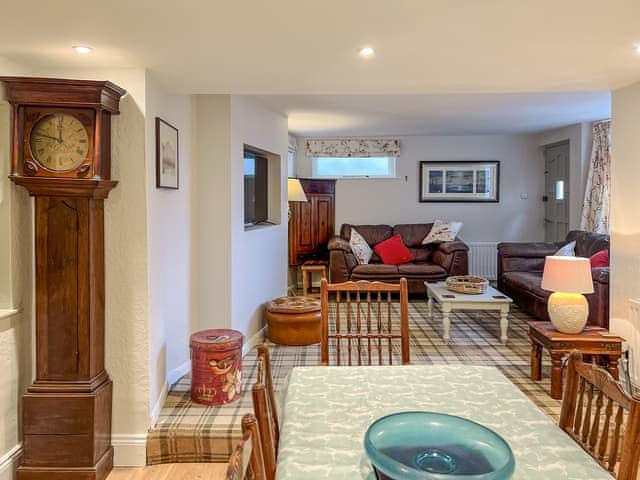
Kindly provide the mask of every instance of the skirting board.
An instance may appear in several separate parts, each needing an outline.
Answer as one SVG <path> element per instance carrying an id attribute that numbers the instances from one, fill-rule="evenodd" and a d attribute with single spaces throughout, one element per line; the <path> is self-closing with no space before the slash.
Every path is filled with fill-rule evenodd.
<path id="1" fill-rule="evenodd" d="M 190 360 L 188 360 L 176 368 L 171 370 L 167 374 L 167 383 L 170 388 L 174 383 L 175 383 L 182 377 L 189 372 L 191 368 L 191 364 Z"/>
<path id="2" fill-rule="evenodd" d="M 114 448 L 114 466 L 119 467 L 137 467 L 146 465 L 146 455 L 147 433 L 141 434 L 116 434 L 112 435 L 112 444 Z"/>
<path id="3" fill-rule="evenodd" d="M 243 348 L 242 357 L 246 356 L 247 353 L 258 345 L 262 343 L 266 337 L 266 325 L 256 333 L 250 338 L 247 341 Z"/>
<path id="4" fill-rule="evenodd" d="M 11 449 L 0 457 L 0 480 L 14 480 L 16 470 L 19 464 L 22 453 L 22 444 L 18 444 Z"/>
<path id="5" fill-rule="evenodd" d="M 155 427 L 161 410 L 166 401 L 168 394 L 169 389 L 169 385 L 166 381 L 153 408 L 151 414 L 151 428 Z"/>

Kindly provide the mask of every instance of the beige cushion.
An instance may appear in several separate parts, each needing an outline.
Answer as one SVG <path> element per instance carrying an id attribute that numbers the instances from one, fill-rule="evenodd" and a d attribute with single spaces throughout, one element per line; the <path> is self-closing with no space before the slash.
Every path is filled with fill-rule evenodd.
<path id="1" fill-rule="evenodd" d="M 368 264 L 372 256 L 373 251 L 366 241 L 362 235 L 358 233 L 356 229 L 352 228 L 349 242 L 352 251 L 356 259 L 359 264 Z"/>
<path id="2" fill-rule="evenodd" d="M 572 256 L 572 257 L 576 256 L 575 253 L 576 241 L 572 241 L 565 245 L 555 252 L 554 256 Z"/>
<path id="3" fill-rule="evenodd" d="M 427 236 L 423 239 L 422 244 L 424 245 L 437 242 L 444 242 L 453 241 L 462 227 L 462 222 L 436 220 Z"/>

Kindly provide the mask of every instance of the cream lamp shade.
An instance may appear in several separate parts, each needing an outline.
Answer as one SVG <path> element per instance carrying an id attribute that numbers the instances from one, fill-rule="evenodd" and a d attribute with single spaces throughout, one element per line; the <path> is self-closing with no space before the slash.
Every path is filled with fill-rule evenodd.
<path id="1" fill-rule="evenodd" d="M 308 201 L 299 179 L 295 178 L 288 178 L 288 201 L 302 202 L 306 202 Z"/>
<path id="2" fill-rule="evenodd" d="M 560 256 L 547 256 L 545 262 L 541 287 L 547 291 L 586 294 L 594 292 L 593 287 L 590 262 L 589 258 Z"/>
<path id="3" fill-rule="evenodd" d="M 585 328 L 589 312 L 588 303 L 583 293 L 593 293 L 593 289 L 590 260 L 588 258 L 559 256 L 547 256 L 545 262 L 541 286 L 545 290 L 554 292 L 548 297 L 547 308 L 550 320 L 555 329 L 566 334 L 578 334 Z"/>

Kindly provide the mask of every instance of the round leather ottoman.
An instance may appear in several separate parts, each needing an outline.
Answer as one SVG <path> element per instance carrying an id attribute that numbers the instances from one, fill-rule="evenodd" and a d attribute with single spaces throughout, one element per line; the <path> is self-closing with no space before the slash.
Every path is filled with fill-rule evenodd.
<path id="1" fill-rule="evenodd" d="M 281 297 L 266 303 L 266 316 L 269 340 L 275 343 L 285 345 L 307 345 L 320 342 L 321 330 L 320 300 L 306 297 Z"/>

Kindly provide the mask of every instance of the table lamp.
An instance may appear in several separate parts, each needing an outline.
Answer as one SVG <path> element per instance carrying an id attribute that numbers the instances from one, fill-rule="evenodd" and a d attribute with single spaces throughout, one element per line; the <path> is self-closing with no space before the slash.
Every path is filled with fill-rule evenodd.
<path id="1" fill-rule="evenodd" d="M 546 290 L 554 292 L 549 297 L 547 306 L 550 319 L 553 326 L 562 333 L 575 334 L 581 332 L 585 327 L 589 311 L 588 303 L 583 294 L 594 292 L 591 274 L 591 267 L 589 258 L 561 256 L 547 256 L 545 262 L 541 287 Z"/>
<path id="2" fill-rule="evenodd" d="M 308 200 L 304 191 L 301 184 L 300 180 L 296 178 L 288 178 L 288 202 L 296 201 L 299 202 L 307 202 Z M 291 210 L 288 206 L 288 218 L 290 221 L 291 214 Z"/>

